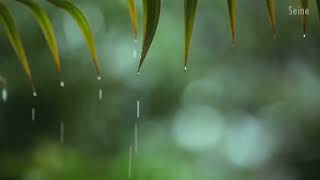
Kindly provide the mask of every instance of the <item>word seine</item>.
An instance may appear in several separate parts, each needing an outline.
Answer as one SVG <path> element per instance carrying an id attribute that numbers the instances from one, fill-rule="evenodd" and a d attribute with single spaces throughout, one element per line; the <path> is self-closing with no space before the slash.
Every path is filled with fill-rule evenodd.
<path id="1" fill-rule="evenodd" d="M 290 6 L 288 7 L 289 13 L 289 15 L 309 15 L 310 12 L 308 8 L 304 9 L 305 8 L 300 8 L 299 6 L 296 8 L 292 7 L 294 6 Z"/>

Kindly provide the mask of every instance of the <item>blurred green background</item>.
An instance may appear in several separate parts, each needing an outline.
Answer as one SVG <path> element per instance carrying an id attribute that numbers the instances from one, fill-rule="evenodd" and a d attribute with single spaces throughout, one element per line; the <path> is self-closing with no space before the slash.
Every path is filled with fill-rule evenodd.
<path id="1" fill-rule="evenodd" d="M 188 72 L 183 72 L 184 21 L 182 0 L 163 0 L 159 28 L 140 75 L 136 75 L 139 60 L 134 56 L 141 46 L 141 26 L 142 2 L 137 1 L 140 20 L 138 44 L 134 43 L 131 25 L 126 0 L 76 0 L 72 1 L 86 14 L 94 33 L 103 71 L 102 81 L 97 80 L 94 67 L 79 29 L 67 14 L 44 1 L 38 1 L 49 13 L 54 23 L 62 58 L 63 73 L 57 76 L 51 55 L 38 26 L 29 9 L 14 1 L 5 0 L 15 18 L 26 47 L 38 95 L 33 97 L 29 83 L 14 52 L 2 30 L 0 34 L 0 75 L 7 80 L 7 101 L 0 100 L 0 179 L 9 180 L 21 179 L 26 180 L 82 180 L 121 179 L 158 180 L 286 180 L 319 179 L 320 147 L 319 143 L 320 133 L 320 75 L 319 52 L 320 26 L 315 1 L 310 1 L 309 29 L 306 39 L 302 37 L 301 16 L 289 16 L 288 5 L 299 6 L 299 0 L 277 1 L 277 22 L 278 40 L 273 40 L 265 1 L 242 0 L 238 2 L 238 27 L 236 48 L 232 49 L 227 1 L 200 0 L 194 32 Z M 64 143 L 60 143 L 61 123 L 64 123 Z M 136 116 L 136 101 L 140 101 L 140 120 Z M 99 100 L 99 89 L 103 89 L 103 99 Z M 64 80 L 65 88 L 59 87 L 60 80 Z M 33 107 L 35 112 L 35 121 L 31 120 Z"/>

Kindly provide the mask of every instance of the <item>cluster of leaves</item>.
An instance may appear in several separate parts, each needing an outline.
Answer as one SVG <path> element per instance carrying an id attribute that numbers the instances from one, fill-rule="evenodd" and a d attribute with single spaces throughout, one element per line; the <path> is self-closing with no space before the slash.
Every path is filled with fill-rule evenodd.
<path id="1" fill-rule="evenodd" d="M 161 8 L 161 0 L 143 0 L 143 10 L 144 8 L 143 17 L 143 38 L 142 53 L 140 59 L 139 72 L 154 38 L 157 28 L 159 20 Z M 198 0 L 184 0 L 185 18 L 185 47 L 184 60 L 185 70 L 187 69 L 187 65 L 188 59 L 191 43 L 193 29 L 197 8 Z M 232 46 L 235 47 L 236 37 L 237 6 L 237 0 L 227 0 L 229 11 L 231 32 L 232 36 Z M 273 37 L 276 38 L 276 27 L 275 4 L 275 0 L 266 0 L 267 8 L 269 15 L 270 22 L 272 27 Z M 135 39 L 137 36 L 137 14 L 134 2 L 134 0 L 128 0 L 129 9 L 133 25 Z M 305 35 L 307 28 L 307 15 L 304 15 L 302 22 L 303 26 L 303 31 Z M 308 9 L 308 0 L 300 0 L 303 9 Z M 316 0 L 318 8 L 320 10 L 320 0 Z"/>
<path id="2" fill-rule="evenodd" d="M 143 40 L 138 73 L 139 73 L 156 33 L 159 21 L 161 9 L 161 0 L 143 0 Z M 0 1 L 0 23 L 9 39 L 33 87 L 32 79 L 32 75 L 22 41 L 13 17 L 10 12 L 2 1 Z M 61 65 L 58 47 L 52 23 L 46 11 L 32 0 L 15 0 L 18 2 L 26 6 L 31 10 L 41 29 L 53 56 L 57 71 L 61 72 Z M 83 34 L 87 44 L 98 74 L 100 73 L 100 68 L 94 40 L 89 24 L 82 12 L 73 4 L 67 0 L 45 0 L 57 7 L 66 11 L 78 24 Z M 188 58 L 190 49 L 194 24 L 196 15 L 198 0 L 184 0 L 185 18 L 185 50 L 184 59 L 185 71 L 187 68 Z M 236 38 L 237 4 L 237 0 L 227 0 L 229 11 L 231 32 L 232 36 L 232 45 L 235 46 Z M 129 10 L 132 22 L 135 40 L 137 38 L 138 30 L 138 18 L 134 0 L 128 0 Z M 275 0 L 266 0 L 269 17 L 271 23 L 274 39 L 276 36 Z M 303 26 L 303 32 L 306 33 L 307 29 L 307 16 L 305 15 L 302 22 Z M 304 9 L 308 8 L 308 0 L 300 0 L 301 4 Z M 320 7 L 320 0 L 317 0 L 318 10 Z"/>
<path id="3" fill-rule="evenodd" d="M 9 10 L 4 3 L 0 0 L 0 24 L 3 28 L 11 43 L 31 83 L 34 91 L 34 88 L 31 70 L 29 65 L 28 60 L 20 34 L 16 26 L 14 19 Z M 57 72 L 61 72 L 61 62 L 55 34 L 53 26 L 51 21 L 46 11 L 36 3 L 32 0 L 15 0 L 24 5 L 30 9 L 38 23 L 41 29 L 49 47 L 53 56 L 53 59 L 56 66 Z M 82 12 L 73 4 L 67 0 L 46 0 L 50 3 L 57 7 L 66 11 L 76 22 L 79 26 L 83 34 L 96 68 L 98 75 L 100 72 L 99 62 L 93 37 L 93 35 L 90 29 L 89 24 Z"/>

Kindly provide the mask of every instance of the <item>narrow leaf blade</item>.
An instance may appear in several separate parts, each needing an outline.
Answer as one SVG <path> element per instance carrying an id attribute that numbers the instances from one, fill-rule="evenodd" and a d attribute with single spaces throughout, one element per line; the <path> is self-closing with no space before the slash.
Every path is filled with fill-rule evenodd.
<path id="1" fill-rule="evenodd" d="M 275 0 L 266 0 L 267 4 L 268 12 L 269 13 L 269 17 L 272 27 L 273 37 L 276 38 L 276 24 L 275 9 Z"/>
<path id="2" fill-rule="evenodd" d="M 55 34 L 53 26 L 51 21 L 47 13 L 38 5 L 32 0 L 16 0 L 27 6 L 33 13 L 44 35 L 48 45 L 50 49 L 53 56 L 54 62 L 56 66 L 57 71 L 60 72 L 61 72 L 61 62 Z"/>
<path id="3" fill-rule="evenodd" d="M 235 40 L 236 30 L 236 26 L 237 10 L 237 0 L 228 0 L 228 6 L 229 10 L 230 22 L 232 37 L 232 44 L 234 48 L 235 46 Z"/>
<path id="4" fill-rule="evenodd" d="M 143 40 L 142 51 L 140 59 L 140 65 L 139 63 L 138 74 L 140 70 L 148 52 L 154 38 L 155 34 L 156 33 L 159 21 L 161 8 L 161 0 L 143 0 L 143 10 L 144 8 L 143 17 Z"/>
<path id="5" fill-rule="evenodd" d="M 304 14 L 302 18 L 302 22 L 303 28 L 304 38 L 306 35 L 308 23 L 308 15 Z M 308 9 L 309 5 L 309 1 L 307 0 L 301 0 L 301 5 L 304 10 Z"/>
<path id="6" fill-rule="evenodd" d="M 190 49 L 191 45 L 192 36 L 195 19 L 196 12 L 197 10 L 197 6 L 198 0 L 185 0 L 185 56 L 184 54 L 185 60 L 185 70 L 186 70 L 188 59 Z"/>
<path id="7" fill-rule="evenodd" d="M 138 29 L 138 20 L 136 8 L 134 0 L 128 0 L 128 6 L 131 19 L 133 29 L 134 37 L 135 41 L 137 39 Z"/>
<path id="8" fill-rule="evenodd" d="M 10 12 L 4 4 L 0 1 L 0 24 L 3 28 L 6 34 L 16 53 L 22 65 L 25 72 L 29 79 L 32 84 L 32 88 L 34 89 L 31 70 L 28 61 L 25 51 L 24 46 L 22 42 L 20 34 L 17 29 L 15 22 Z"/>
<path id="9" fill-rule="evenodd" d="M 76 22 L 80 28 L 84 36 L 86 43 L 88 47 L 97 71 L 98 75 L 100 74 L 100 65 L 98 57 L 94 40 L 93 35 L 88 22 L 86 18 L 79 8 L 77 7 L 67 0 L 48 0 L 49 2 L 58 7 L 66 11 Z"/>

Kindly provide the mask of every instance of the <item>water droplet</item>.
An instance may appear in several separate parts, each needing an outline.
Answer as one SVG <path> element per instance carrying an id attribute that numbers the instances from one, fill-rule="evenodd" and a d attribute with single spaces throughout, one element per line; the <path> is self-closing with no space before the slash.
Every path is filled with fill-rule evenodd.
<path id="1" fill-rule="evenodd" d="M 36 109 L 34 108 L 32 108 L 32 121 L 36 121 L 35 120 Z"/>
<path id="2" fill-rule="evenodd" d="M 138 123 L 135 123 L 134 128 L 134 135 L 135 149 L 135 153 L 138 153 Z"/>
<path id="3" fill-rule="evenodd" d="M 137 74 L 138 77 L 140 75 L 140 71 L 138 71 Z"/>
<path id="4" fill-rule="evenodd" d="M 99 89 L 99 100 L 102 100 L 103 96 L 103 90 L 101 89 Z"/>
<path id="5" fill-rule="evenodd" d="M 61 122 L 60 127 L 60 141 L 63 145 L 64 141 L 64 122 Z"/>
<path id="6" fill-rule="evenodd" d="M 36 97 L 37 95 L 37 93 L 33 84 L 32 85 L 33 96 Z"/>
<path id="7" fill-rule="evenodd" d="M 6 88 L 3 88 L 2 91 L 2 99 L 5 103 L 7 101 L 8 93 Z"/>
<path id="8" fill-rule="evenodd" d="M 306 34 L 304 34 L 303 37 L 306 38 Z"/>
<path id="9" fill-rule="evenodd" d="M 133 58 L 136 59 L 137 57 L 137 51 L 135 49 L 133 52 Z"/>
<path id="10" fill-rule="evenodd" d="M 140 101 L 138 99 L 137 104 L 137 117 L 139 120 L 140 116 Z"/>
<path id="11" fill-rule="evenodd" d="M 61 81 L 60 84 L 61 87 L 63 88 L 65 85 L 64 81 Z"/>
<path id="12" fill-rule="evenodd" d="M 184 71 L 187 71 L 187 66 L 185 66 L 184 69 Z"/>
<path id="13" fill-rule="evenodd" d="M 103 79 L 102 78 L 101 76 L 97 76 L 97 80 L 99 81 Z"/>
<path id="14" fill-rule="evenodd" d="M 128 171 L 128 178 L 131 178 L 131 173 L 132 159 L 132 145 L 130 145 L 129 150 L 129 156 Z"/>

